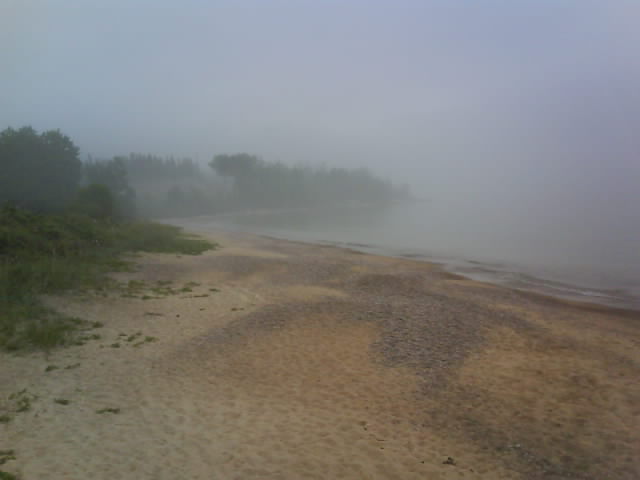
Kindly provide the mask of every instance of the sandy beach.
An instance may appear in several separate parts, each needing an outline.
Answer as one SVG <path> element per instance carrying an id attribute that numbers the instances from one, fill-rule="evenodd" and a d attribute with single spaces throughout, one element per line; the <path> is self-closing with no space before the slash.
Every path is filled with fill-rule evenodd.
<path id="1" fill-rule="evenodd" d="M 131 289 L 103 296 L 71 295 L 47 300 L 60 311 L 102 324 L 99 339 L 48 353 L 0 354 L 0 414 L 11 418 L 0 424 L 0 450 L 15 451 L 0 468 L 25 480 L 56 479 L 538 479 L 640 479 L 640 313 L 575 303 L 463 279 L 425 262 L 364 254 L 349 250 L 226 232 L 207 234 L 222 247 L 199 256 L 145 254 L 136 259 L 137 271 L 113 276 Z"/>

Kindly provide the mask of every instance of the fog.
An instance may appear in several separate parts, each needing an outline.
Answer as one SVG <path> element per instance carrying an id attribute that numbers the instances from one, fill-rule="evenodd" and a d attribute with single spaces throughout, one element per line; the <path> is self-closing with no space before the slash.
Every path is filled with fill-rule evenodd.
<path id="1" fill-rule="evenodd" d="M 422 217 L 408 212 L 406 224 L 420 224 L 423 232 L 440 226 L 438 247 L 467 241 L 451 251 L 470 257 L 500 257 L 544 264 L 598 265 L 599 271 L 640 272 L 640 221 L 638 214 L 640 171 L 640 107 L 639 4 L 633 1 L 423 2 L 328 1 L 212 2 L 117 1 L 107 2 L 3 1 L 0 14 L 0 128 L 30 125 L 39 130 L 58 128 L 73 138 L 83 153 L 102 159 L 131 152 L 186 156 L 203 163 L 223 152 L 246 152 L 289 164 L 365 167 L 398 183 L 409 182 L 415 195 L 430 201 L 421 206 Z M 481 250 L 481 244 L 494 245 L 490 256 Z M 403 209 L 394 209 L 394 216 L 404 216 Z M 426 249 L 432 237 L 421 237 Z M 405 239 L 416 233 L 407 227 Z"/>

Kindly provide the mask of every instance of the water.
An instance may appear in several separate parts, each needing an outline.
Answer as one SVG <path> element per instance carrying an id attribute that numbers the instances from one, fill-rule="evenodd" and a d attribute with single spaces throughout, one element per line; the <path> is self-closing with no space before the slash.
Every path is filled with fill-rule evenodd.
<path id="1" fill-rule="evenodd" d="M 474 279 L 561 297 L 640 310 L 640 253 L 635 235 L 622 235 L 615 229 L 603 232 L 600 225 L 582 221 L 577 223 L 550 221 L 549 216 L 507 215 L 504 209 L 438 202 L 421 202 L 384 208 L 364 207 L 321 209 L 294 209 L 274 211 L 260 211 L 176 219 L 170 222 L 192 230 L 205 231 L 216 228 L 260 234 L 287 239 L 335 245 L 373 253 L 418 259 L 441 264 L 449 271 Z"/>

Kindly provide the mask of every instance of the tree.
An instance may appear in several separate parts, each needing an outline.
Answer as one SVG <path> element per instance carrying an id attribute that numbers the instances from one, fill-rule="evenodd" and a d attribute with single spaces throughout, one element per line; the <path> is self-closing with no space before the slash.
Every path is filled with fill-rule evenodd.
<path id="1" fill-rule="evenodd" d="M 256 157 L 245 153 L 239 153 L 230 155 L 224 154 L 215 156 L 209 164 L 219 176 L 230 176 L 236 179 L 247 176 L 260 164 L 260 160 Z"/>
<path id="2" fill-rule="evenodd" d="M 233 193 L 230 204 L 242 207 L 262 207 L 267 208 L 293 206 L 343 205 L 382 204 L 398 200 L 411 198 L 408 189 L 400 189 L 391 183 L 376 176 L 365 168 L 354 169 L 338 168 L 316 168 L 309 166 L 290 166 L 280 163 L 271 163 L 263 161 L 257 157 L 246 154 L 217 155 L 209 164 L 218 175 L 233 178 Z"/>
<path id="3" fill-rule="evenodd" d="M 129 186 L 127 169 L 124 163 L 126 159 L 122 157 L 115 157 L 114 159 L 106 161 L 86 162 L 83 166 L 85 181 L 90 184 L 100 184 L 106 186 L 111 192 L 113 199 L 114 216 L 121 218 L 130 218 L 135 216 L 135 191 Z"/>
<path id="4" fill-rule="evenodd" d="M 102 220 L 109 219 L 114 217 L 114 199 L 111 191 L 107 186 L 102 184 L 93 183 L 79 190 L 72 209 L 93 218 Z"/>
<path id="5" fill-rule="evenodd" d="M 69 204 L 75 195 L 81 178 L 81 163 L 78 157 L 79 150 L 68 137 L 56 130 L 47 131 L 39 134 L 31 127 L 23 127 L 17 130 L 10 128 L 0 132 L 0 203 L 9 202 L 17 206 L 39 211 L 53 211 L 60 210 Z"/>
<path id="6" fill-rule="evenodd" d="M 170 212 L 174 214 L 179 213 L 184 209 L 186 201 L 185 193 L 183 191 L 179 186 L 175 185 L 167 192 L 167 205 Z"/>

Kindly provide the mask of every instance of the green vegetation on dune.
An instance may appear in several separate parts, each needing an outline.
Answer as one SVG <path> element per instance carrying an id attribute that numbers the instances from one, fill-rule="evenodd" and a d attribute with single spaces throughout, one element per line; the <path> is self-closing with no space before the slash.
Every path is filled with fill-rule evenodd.
<path id="1" fill-rule="evenodd" d="M 216 246 L 208 241 L 184 235 L 178 227 L 146 222 L 117 222 L 93 219 L 82 215 L 42 215 L 11 207 L 3 207 L 0 213 L 0 348 L 11 350 L 26 348 L 50 348 L 60 345 L 80 343 L 95 336 L 80 332 L 97 327 L 82 320 L 61 315 L 43 305 L 38 296 L 70 290 L 82 291 L 93 290 L 103 291 L 111 285 L 106 273 L 129 269 L 131 264 L 122 259 L 123 254 L 131 252 L 160 252 L 196 255 Z"/>

